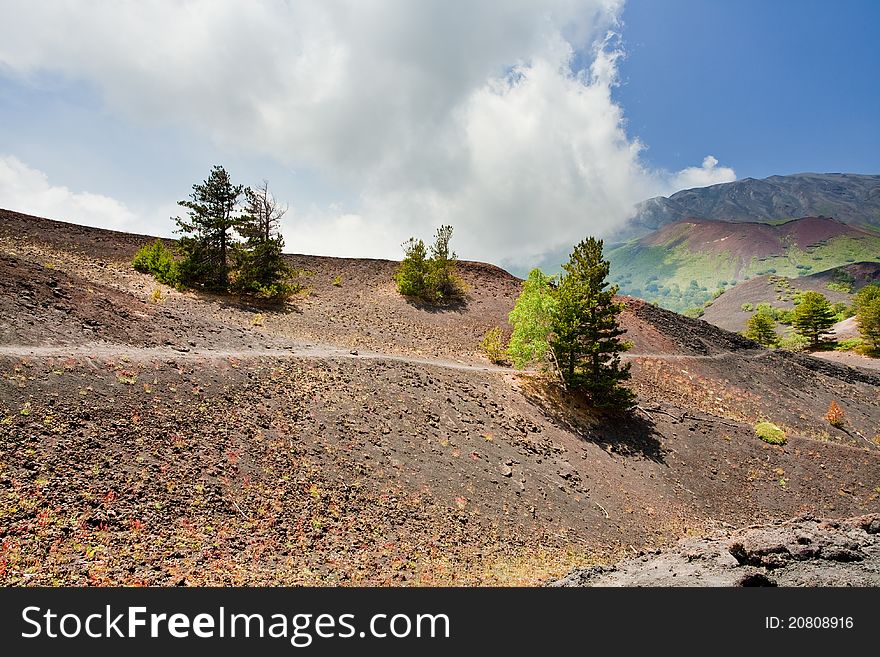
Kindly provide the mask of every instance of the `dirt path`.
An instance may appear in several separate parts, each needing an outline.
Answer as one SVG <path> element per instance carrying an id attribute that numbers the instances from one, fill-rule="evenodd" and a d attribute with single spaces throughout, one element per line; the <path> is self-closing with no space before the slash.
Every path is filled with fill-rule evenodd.
<path id="1" fill-rule="evenodd" d="M 66 357 L 107 358 L 125 358 L 138 361 L 172 359 L 209 359 L 288 358 L 383 360 L 428 365 L 463 371 L 506 373 L 523 373 L 527 371 L 492 365 L 478 365 L 443 359 L 424 358 L 351 349 L 329 345 L 305 343 L 290 344 L 282 348 L 244 349 L 221 349 L 211 350 L 176 347 L 139 347 L 109 343 L 92 343 L 80 346 L 50 346 L 0 345 L 0 356 L 49 358 Z"/>
<path id="2" fill-rule="evenodd" d="M 852 367 L 856 367 L 874 370 L 880 370 L 880 359 L 876 358 L 872 358 L 849 352 L 825 351 L 827 352 L 815 352 L 810 355 L 818 358 Z"/>
<path id="3" fill-rule="evenodd" d="M 79 346 L 25 345 L 0 345 L 0 356 L 25 357 L 66 357 L 125 358 L 138 360 L 177 359 L 281 358 L 352 359 L 381 360 L 436 366 L 455 370 L 506 373 L 526 373 L 535 371 L 487 364 L 471 364 L 464 361 L 413 356 L 360 350 L 324 344 L 299 342 L 289 343 L 277 348 L 217 349 L 203 349 L 171 346 L 163 347 L 138 347 L 115 343 L 91 343 Z M 697 355 L 650 353 L 621 353 L 622 360 L 650 359 L 682 361 L 699 360 L 718 360 L 730 357 L 760 358 L 771 353 L 763 349 L 748 353 L 722 353 L 711 355 Z"/>

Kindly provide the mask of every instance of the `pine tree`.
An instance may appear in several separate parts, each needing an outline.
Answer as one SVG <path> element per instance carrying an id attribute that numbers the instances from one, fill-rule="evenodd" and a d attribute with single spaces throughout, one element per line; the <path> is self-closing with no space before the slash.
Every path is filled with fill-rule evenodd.
<path id="1" fill-rule="evenodd" d="M 243 189 L 242 185 L 233 185 L 227 171 L 221 166 L 214 166 L 208 178 L 202 184 L 195 184 L 189 200 L 179 201 L 178 205 L 188 209 L 187 218 L 174 218 L 178 226 L 177 232 L 183 235 L 178 242 L 178 247 L 183 256 L 180 266 L 181 281 L 184 285 L 199 286 L 208 289 L 227 290 L 229 285 L 231 253 L 235 243 L 234 231 L 240 224 L 238 205 Z"/>
<path id="2" fill-rule="evenodd" d="M 873 351 L 880 351 L 880 284 L 870 284 L 863 287 L 855 296 L 853 300 L 853 308 L 855 312 L 856 320 L 861 336 Z"/>
<path id="3" fill-rule="evenodd" d="M 858 312 L 856 316 L 856 321 L 861 335 L 864 341 L 875 351 L 880 351 L 880 295 L 861 304 Z"/>
<path id="4" fill-rule="evenodd" d="M 563 379 L 570 389 L 583 389 L 589 392 L 597 406 L 630 407 L 634 400 L 633 393 L 619 384 L 630 377 L 629 364 L 621 364 L 620 354 L 630 347 L 618 338 L 626 332 L 618 325 L 618 316 L 625 306 L 613 300 L 618 286 L 609 286 L 607 279 L 611 264 L 603 258 L 603 242 L 589 237 L 576 246 L 569 262 L 563 266 L 565 272 L 555 292 L 556 307 L 553 320 L 553 330 L 550 343 Z"/>
<path id="5" fill-rule="evenodd" d="M 457 254 L 451 250 L 450 245 L 453 229 L 451 225 L 444 225 L 437 229 L 434 242 L 430 247 L 431 257 L 429 261 L 427 285 L 429 291 L 436 301 L 447 301 L 460 297 L 463 291 L 463 287 L 456 273 Z"/>
<path id="6" fill-rule="evenodd" d="M 404 257 L 395 274 L 398 290 L 404 296 L 417 297 L 429 302 L 438 303 L 453 301 L 462 297 L 467 287 L 457 274 L 456 269 L 457 256 L 449 246 L 453 230 L 451 226 L 445 225 L 437 229 L 434 242 L 430 248 L 430 257 L 423 241 L 412 237 L 402 244 L 404 251 Z"/>
<path id="7" fill-rule="evenodd" d="M 244 190 L 246 206 L 237 230 L 246 241 L 236 249 L 236 262 L 237 270 L 234 287 L 237 291 L 274 299 L 283 297 L 295 289 L 287 281 L 295 271 L 285 262 L 282 254 L 284 242 L 280 232 L 280 221 L 287 209 L 281 207 L 269 191 L 268 182 L 264 181 L 259 187 Z"/>
<path id="8" fill-rule="evenodd" d="M 792 321 L 792 325 L 797 332 L 809 340 L 812 348 L 818 347 L 823 336 L 829 333 L 835 322 L 835 315 L 830 303 L 820 292 L 808 291 L 800 294 L 800 302 L 795 308 Z"/>
<path id="9" fill-rule="evenodd" d="M 420 297 L 426 296 L 428 270 L 427 251 L 423 241 L 419 239 L 412 238 L 403 243 L 404 257 L 395 274 L 395 278 L 400 294 L 405 296 Z"/>
<path id="10" fill-rule="evenodd" d="M 767 309 L 759 307 L 758 311 L 750 317 L 747 323 L 747 328 L 744 335 L 765 347 L 771 347 L 777 344 L 779 337 L 775 330 L 776 322 L 771 312 Z"/>

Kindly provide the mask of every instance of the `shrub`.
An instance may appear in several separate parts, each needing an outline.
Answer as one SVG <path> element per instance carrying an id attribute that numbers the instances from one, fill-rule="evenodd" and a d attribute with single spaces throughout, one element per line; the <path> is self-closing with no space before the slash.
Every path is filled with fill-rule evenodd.
<path id="1" fill-rule="evenodd" d="M 416 297 L 434 303 L 453 301 L 464 296 L 467 287 L 456 271 L 457 255 L 448 247 L 452 234 L 452 226 L 441 226 L 436 233 L 434 242 L 430 248 L 430 258 L 423 240 L 412 238 L 403 243 L 404 257 L 395 275 L 398 291 L 405 296 Z"/>
<path id="2" fill-rule="evenodd" d="M 864 345 L 864 341 L 860 338 L 852 338 L 838 341 L 834 348 L 835 351 L 853 351 L 857 350 Z"/>
<path id="3" fill-rule="evenodd" d="M 791 333 L 781 338 L 778 344 L 778 348 L 782 350 L 794 353 L 801 352 L 807 349 L 810 345 L 809 339 L 796 333 Z"/>
<path id="4" fill-rule="evenodd" d="M 754 308 L 753 304 L 749 303 L 746 303 L 742 304 L 741 309 L 744 312 L 751 312 L 755 309 Z"/>
<path id="5" fill-rule="evenodd" d="M 172 252 L 166 248 L 161 240 L 157 239 L 153 244 L 142 247 L 133 258 L 132 265 L 139 272 L 152 274 L 159 282 L 175 287 L 179 286 L 181 281 L 179 264 L 174 260 Z"/>
<path id="6" fill-rule="evenodd" d="M 769 444 L 776 445 L 784 445 L 787 439 L 784 431 L 774 424 L 766 421 L 758 422 L 754 427 L 755 434 L 758 438 Z"/>
<path id="7" fill-rule="evenodd" d="M 341 277 L 342 276 L 338 275 L 333 279 L 332 285 L 336 287 L 340 287 L 342 286 L 342 282 Z"/>
<path id="8" fill-rule="evenodd" d="M 481 344 L 481 349 L 490 361 L 495 364 L 501 364 L 505 362 L 506 350 L 504 343 L 502 331 L 500 327 L 496 326 L 488 330 L 485 334 Z"/>
<path id="9" fill-rule="evenodd" d="M 836 401 L 832 401 L 829 407 L 825 417 L 829 424 L 837 428 L 842 428 L 844 424 L 845 420 L 844 412 Z"/>
<path id="10" fill-rule="evenodd" d="M 843 293 L 852 293 L 852 283 L 847 283 L 834 281 L 826 284 L 826 288 L 832 291 L 835 291 Z"/>

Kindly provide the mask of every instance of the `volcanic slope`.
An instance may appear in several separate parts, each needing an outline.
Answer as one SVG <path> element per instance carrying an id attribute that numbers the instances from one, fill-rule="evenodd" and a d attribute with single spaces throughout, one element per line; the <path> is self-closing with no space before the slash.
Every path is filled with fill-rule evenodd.
<path id="1" fill-rule="evenodd" d="M 705 309 L 702 319 L 730 331 L 743 331 L 758 304 L 765 303 L 777 308 L 794 309 L 795 294 L 807 291 L 815 291 L 824 295 L 833 303 L 844 303 L 851 306 L 853 294 L 866 285 L 880 282 L 880 263 L 859 262 L 805 276 L 793 278 L 772 274 L 759 276 L 730 288 L 713 301 L 712 305 Z"/>
<path id="2" fill-rule="evenodd" d="M 791 277 L 797 277 L 858 262 L 880 262 L 880 232 L 845 224 L 828 217 L 805 217 L 774 225 L 761 223 L 690 219 L 665 226 L 661 229 L 644 237 L 610 249 L 607 255 L 612 263 L 612 276 L 624 293 L 640 297 L 677 311 L 699 307 L 727 289 L 753 277 L 772 274 Z"/>
<path id="3" fill-rule="evenodd" d="M 76 226 L 4 211 L 0 215 L 0 572 L 4 585 L 117 584 L 536 584 L 576 568 L 728 525 L 738 526 L 810 512 L 832 517 L 880 511 L 880 451 L 873 440 L 880 426 L 879 375 L 803 356 L 764 351 L 737 335 L 628 298 L 622 321 L 634 346 L 629 354 L 640 407 L 626 418 L 605 419 L 531 373 L 490 366 L 477 352 L 484 330 L 504 323 L 521 282 L 489 264 L 461 263 L 469 297 L 457 307 L 438 309 L 410 304 L 393 290 L 394 262 L 290 256 L 295 265 L 311 270 L 309 291 L 282 310 L 269 310 L 235 298 L 174 291 L 131 269 L 130 258 L 150 238 Z M 752 425 L 765 418 L 787 430 L 788 444 L 773 447 L 754 438 Z M 822 417 L 833 399 L 847 414 L 844 429 L 834 429 Z"/>

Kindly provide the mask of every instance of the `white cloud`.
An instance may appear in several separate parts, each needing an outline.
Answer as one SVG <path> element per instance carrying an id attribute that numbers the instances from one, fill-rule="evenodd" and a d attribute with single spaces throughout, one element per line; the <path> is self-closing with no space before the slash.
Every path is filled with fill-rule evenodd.
<path id="1" fill-rule="evenodd" d="M 287 239 L 291 250 L 326 254 L 399 257 L 399 244 L 412 233 L 428 238 L 441 222 L 455 225 L 454 245 L 462 257 L 523 264 L 593 233 L 605 233 L 628 218 L 635 201 L 734 176 L 713 159 L 677 173 L 649 170 L 641 159 L 642 144 L 626 134 L 623 111 L 612 99 L 619 54 L 610 35 L 617 27 L 623 0 L 511 0 L 501 3 L 450 3 L 445 0 L 379 0 L 369 3 L 353 0 L 234 2 L 230 0 L 149 1 L 104 3 L 68 1 L 47 12 L 35 2 L 6 1 L 4 13 L 17 17 L 0 25 L 0 67 L 25 81 L 40 82 L 49 71 L 94 85 L 111 110 L 146 125 L 173 124 L 197 131 L 225 147 L 272 157 L 286 166 L 317 171 L 358 200 L 356 207 L 313 207 L 309 199 L 291 199 Z M 589 69 L 577 73 L 570 70 L 575 49 L 593 53 Z"/>
<path id="2" fill-rule="evenodd" d="M 681 170 L 671 179 L 670 186 L 673 191 L 706 186 L 733 181 L 736 177 L 735 171 L 731 168 L 718 166 L 719 162 L 713 155 L 707 155 L 704 159 L 701 167 L 691 167 Z"/>
<path id="3" fill-rule="evenodd" d="M 85 225 L 122 230 L 135 230 L 141 222 L 138 216 L 117 200 L 103 195 L 86 192 L 74 192 L 63 186 L 52 186 L 45 173 L 30 167 L 13 156 L 0 154 L 0 205 L 6 209 Z"/>

